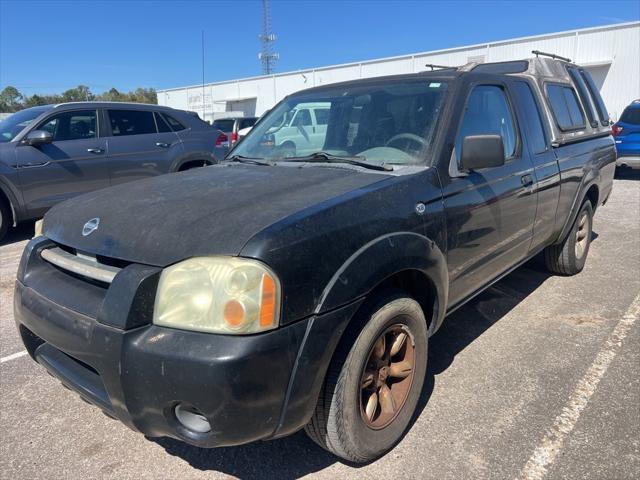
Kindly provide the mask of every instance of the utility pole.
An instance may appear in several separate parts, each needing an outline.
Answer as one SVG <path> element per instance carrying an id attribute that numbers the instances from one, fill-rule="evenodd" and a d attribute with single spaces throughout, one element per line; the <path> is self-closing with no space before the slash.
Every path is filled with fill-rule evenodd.
<path id="1" fill-rule="evenodd" d="M 202 61 L 202 104 L 203 116 L 203 120 L 206 121 L 205 102 L 205 64 L 204 41 L 204 30 L 202 30 L 201 35 L 201 39 Z"/>
<path id="2" fill-rule="evenodd" d="M 262 45 L 262 49 L 257 58 L 261 61 L 263 75 L 272 75 L 274 66 L 279 57 L 278 53 L 273 52 L 273 44 L 276 39 L 276 35 L 271 30 L 271 21 L 269 0 L 262 0 L 263 16 L 263 27 L 262 34 L 258 36 Z"/>

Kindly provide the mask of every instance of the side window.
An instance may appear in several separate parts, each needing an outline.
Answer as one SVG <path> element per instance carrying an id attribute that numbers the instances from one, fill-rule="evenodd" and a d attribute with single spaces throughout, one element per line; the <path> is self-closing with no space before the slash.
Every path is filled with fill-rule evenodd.
<path id="1" fill-rule="evenodd" d="M 46 120 L 37 127 L 37 129 L 49 132 L 53 136 L 53 141 L 61 141 L 82 139 L 95 138 L 97 135 L 97 116 L 95 110 L 83 110 L 79 111 L 63 112 L 52 117 Z"/>
<path id="2" fill-rule="evenodd" d="M 185 129 L 186 127 L 180 122 L 173 117 L 165 113 L 162 114 L 162 115 L 170 126 L 173 131 L 180 131 Z"/>
<path id="3" fill-rule="evenodd" d="M 505 154 L 507 158 L 514 156 L 516 147 L 516 130 L 510 107 L 503 88 L 499 86 L 488 85 L 474 87 L 469 97 L 460 129 L 457 135 L 455 149 L 459 160 L 463 138 L 470 135 L 497 134 L 502 136 L 504 144 Z"/>
<path id="4" fill-rule="evenodd" d="M 558 126 L 563 131 L 579 129 L 586 126 L 584 116 L 578 102 L 575 91 L 571 87 L 559 85 L 549 84 L 546 89 L 550 104 Z"/>
<path id="5" fill-rule="evenodd" d="M 519 102 L 526 116 L 529 134 L 529 140 L 531 144 L 533 153 L 541 153 L 547 150 L 547 145 L 544 128 L 540 114 L 539 108 L 532 91 L 530 85 L 525 82 L 518 81 L 514 83 L 517 93 Z"/>
<path id="6" fill-rule="evenodd" d="M 586 84 L 592 97 L 595 101 L 596 107 L 598 111 L 598 115 L 603 126 L 609 126 L 609 115 L 603 100 L 596 85 L 591 76 L 588 72 L 584 70 L 580 70 L 580 73 Z"/>
<path id="7" fill-rule="evenodd" d="M 297 112 L 297 114 L 293 120 L 292 126 L 311 126 L 312 124 L 310 112 L 308 109 L 302 109 Z"/>
<path id="8" fill-rule="evenodd" d="M 158 132 L 163 133 L 171 132 L 172 131 L 168 124 L 158 112 L 154 112 L 154 115 L 158 131 Z"/>
<path id="9" fill-rule="evenodd" d="M 326 125 L 328 124 L 329 114 L 329 109 L 323 109 L 325 108 L 321 109 L 315 109 L 314 111 L 316 119 L 316 124 L 319 125 Z"/>
<path id="10" fill-rule="evenodd" d="M 113 136 L 124 136 L 157 133 L 153 113 L 149 111 L 129 110 L 109 110 L 108 113 L 110 120 L 112 132 Z"/>
<path id="11" fill-rule="evenodd" d="M 594 110 L 592 101 L 586 84 L 582 77 L 577 70 L 577 69 L 569 67 L 567 69 L 577 89 L 581 101 L 586 111 L 591 126 L 595 128 L 599 123 Z"/>

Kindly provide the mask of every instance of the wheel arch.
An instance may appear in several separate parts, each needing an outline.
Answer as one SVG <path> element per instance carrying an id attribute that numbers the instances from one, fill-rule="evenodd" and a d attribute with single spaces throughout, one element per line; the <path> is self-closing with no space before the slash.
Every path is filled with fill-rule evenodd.
<path id="1" fill-rule="evenodd" d="M 446 302 L 448 295 L 448 272 L 446 266 L 446 259 L 436 243 L 424 236 L 410 232 L 403 232 L 382 236 L 367 244 L 352 255 L 333 276 L 326 286 L 313 313 L 318 314 L 334 309 L 363 297 L 368 298 L 385 289 L 397 288 L 408 292 L 421 306 L 427 320 L 430 334 L 434 333 L 442 323 L 446 309 Z"/>
<path id="2" fill-rule="evenodd" d="M 293 371 L 278 426 L 274 432 L 275 437 L 287 435 L 304 426 L 311 417 L 329 366 L 337 354 L 339 345 L 347 339 L 346 334 L 365 310 L 370 308 L 380 292 L 399 289 L 405 291 L 419 303 L 425 315 L 429 335 L 433 334 L 442 323 L 446 309 L 446 301 L 448 293 L 448 276 L 445 257 L 435 243 L 424 236 L 412 233 L 400 233 L 381 237 L 363 247 L 345 262 L 328 284 L 316 308 L 316 313 L 311 319 Z"/>
<path id="3" fill-rule="evenodd" d="M 16 208 L 15 201 L 10 193 L 6 189 L 2 183 L 0 183 L 0 202 L 4 203 L 10 211 L 12 224 L 14 227 L 17 223 L 17 213 Z"/>
<path id="4" fill-rule="evenodd" d="M 566 238 L 570 231 L 585 200 L 589 200 L 592 206 L 594 214 L 595 213 L 600 201 L 600 189 L 596 181 L 595 180 L 584 184 L 583 187 L 578 190 L 578 195 L 576 195 L 576 199 L 571 208 L 570 212 L 556 241 L 555 244 L 559 244 Z"/>
<path id="5" fill-rule="evenodd" d="M 200 162 L 200 166 L 217 164 L 218 161 L 213 153 L 209 152 L 199 152 L 190 152 L 175 159 L 172 164 L 169 170 L 171 172 L 175 172 L 185 170 L 189 168 L 188 165 L 192 165 L 194 166 Z"/>

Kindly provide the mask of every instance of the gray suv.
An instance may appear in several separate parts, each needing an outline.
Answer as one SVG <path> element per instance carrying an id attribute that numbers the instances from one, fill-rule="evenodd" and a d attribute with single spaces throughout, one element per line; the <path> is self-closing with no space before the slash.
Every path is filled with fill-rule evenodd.
<path id="1" fill-rule="evenodd" d="M 0 123 L 0 240 L 4 236 L 9 226 L 25 220 L 40 218 L 53 205 L 76 195 L 125 182 L 216 163 L 223 158 L 227 149 L 215 145 L 219 131 L 202 120 L 194 113 L 159 106 L 143 104 L 98 102 L 78 102 L 34 107 L 17 112 Z"/>

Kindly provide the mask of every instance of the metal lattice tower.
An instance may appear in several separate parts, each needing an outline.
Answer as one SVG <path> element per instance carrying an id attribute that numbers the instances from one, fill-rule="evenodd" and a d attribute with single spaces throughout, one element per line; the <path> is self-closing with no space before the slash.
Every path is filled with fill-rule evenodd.
<path id="1" fill-rule="evenodd" d="M 279 57 L 278 53 L 273 52 L 273 44 L 277 38 L 271 30 L 271 21 L 269 0 L 262 0 L 263 12 L 263 32 L 259 36 L 262 46 L 262 51 L 257 55 L 262 65 L 262 73 L 266 75 L 273 73 L 274 66 Z"/>

